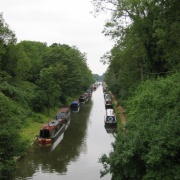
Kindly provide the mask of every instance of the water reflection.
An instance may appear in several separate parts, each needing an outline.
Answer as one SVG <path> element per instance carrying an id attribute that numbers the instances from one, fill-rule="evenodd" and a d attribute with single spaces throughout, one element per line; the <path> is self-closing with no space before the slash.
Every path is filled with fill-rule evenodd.
<path id="1" fill-rule="evenodd" d="M 117 126 L 104 126 L 104 128 L 105 128 L 107 133 L 114 134 L 118 133 L 117 132 Z"/>
<path id="2" fill-rule="evenodd" d="M 13 178 L 18 180 L 21 179 L 30 179 L 37 180 L 42 179 L 47 180 L 51 179 L 52 180 L 60 179 L 71 180 L 90 180 L 94 180 L 105 179 L 110 180 L 111 176 L 110 175 L 100 178 L 100 170 L 103 169 L 102 164 L 98 163 L 98 161 L 102 154 L 106 154 L 110 152 L 111 148 L 111 144 L 114 138 L 111 134 L 107 133 L 104 127 L 104 113 L 105 113 L 103 92 L 102 91 L 102 87 L 98 87 L 96 91 L 92 93 L 92 97 L 86 104 L 82 104 L 79 113 L 71 113 L 71 120 L 69 125 L 65 132 L 56 140 L 52 146 L 43 148 L 36 143 L 32 147 L 24 158 L 20 159 L 17 163 L 17 170 Z"/>

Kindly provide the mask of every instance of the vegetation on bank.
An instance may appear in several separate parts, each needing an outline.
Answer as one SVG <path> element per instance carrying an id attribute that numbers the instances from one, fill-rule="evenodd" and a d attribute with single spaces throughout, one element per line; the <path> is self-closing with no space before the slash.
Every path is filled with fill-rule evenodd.
<path id="1" fill-rule="evenodd" d="M 177 83 L 180 78 L 180 72 L 173 75 L 166 78 L 159 78 L 156 80 L 150 80 L 141 84 L 134 92 L 134 93 L 126 102 L 126 118 L 127 120 L 126 125 L 119 130 L 116 140 L 113 146 L 114 150 L 109 156 L 103 155 L 100 160 L 106 168 L 109 164 L 110 165 L 109 169 L 107 168 L 102 172 L 102 176 L 110 171 L 116 179 L 166 179 L 179 179 L 180 161 L 179 157 L 180 147 L 180 114 L 179 110 L 180 104 L 180 83 Z"/>
<path id="2" fill-rule="evenodd" d="M 56 112 L 53 110 L 49 115 L 47 114 L 42 114 L 38 113 L 34 114 L 35 115 L 29 118 L 27 118 L 27 120 L 25 124 L 20 130 L 20 132 L 21 138 L 29 142 L 29 145 L 35 142 L 36 139 L 39 134 L 39 131 L 43 124 L 47 123 L 48 122 L 54 117 Z"/>
<path id="3" fill-rule="evenodd" d="M 126 123 L 124 127 L 119 130 L 115 143 L 113 145 L 113 151 L 108 155 L 103 155 L 100 160 L 104 166 L 104 171 L 101 172 L 102 176 L 110 172 L 113 180 L 134 179 L 179 179 L 180 169 L 180 128 L 180 115 L 179 111 L 180 103 L 180 85 L 179 81 L 180 77 L 180 38 L 179 34 L 180 30 L 180 12 L 178 7 L 180 7 L 180 1 L 174 0 L 170 1 L 166 0 L 144 0 L 139 0 L 135 1 L 129 0 L 124 1 L 98 0 L 93 0 L 95 8 L 95 12 L 111 11 L 111 18 L 105 23 L 104 34 L 111 37 L 115 43 L 110 52 L 105 54 L 102 58 L 102 63 L 108 63 L 109 66 L 104 78 L 110 90 L 118 100 L 118 103 L 126 109 Z"/>
<path id="4" fill-rule="evenodd" d="M 41 125 L 49 120 L 50 117 L 55 115 L 57 109 L 70 103 L 73 97 L 79 96 L 81 92 L 86 90 L 94 81 L 93 76 L 86 62 L 86 55 L 79 51 L 78 47 L 72 47 L 68 45 L 54 43 L 48 47 L 46 43 L 30 41 L 22 41 L 17 43 L 16 37 L 14 33 L 4 21 L 2 14 L 0 14 L 0 117 L 1 130 L 0 133 L 0 179 L 8 179 L 15 170 L 15 163 L 14 158 L 25 154 L 32 140 L 39 130 Z"/>

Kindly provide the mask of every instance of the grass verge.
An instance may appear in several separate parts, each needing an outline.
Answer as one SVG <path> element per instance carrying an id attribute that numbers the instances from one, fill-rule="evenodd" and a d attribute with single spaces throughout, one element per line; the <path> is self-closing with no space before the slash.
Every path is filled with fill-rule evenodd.
<path id="1" fill-rule="evenodd" d="M 31 145 L 34 142 L 39 134 L 40 129 L 42 126 L 44 124 L 50 121 L 55 115 L 55 112 L 56 114 L 58 108 L 54 109 L 51 109 L 49 114 L 48 116 L 45 112 L 44 114 L 34 113 L 32 117 L 29 117 L 26 121 L 25 126 L 21 128 L 20 133 L 22 139 L 28 141 Z"/>

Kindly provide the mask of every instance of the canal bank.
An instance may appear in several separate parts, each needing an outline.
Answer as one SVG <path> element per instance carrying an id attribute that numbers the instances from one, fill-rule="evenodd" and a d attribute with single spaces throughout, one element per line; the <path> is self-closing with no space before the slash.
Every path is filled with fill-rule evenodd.
<path id="1" fill-rule="evenodd" d="M 113 93 L 110 91 L 109 92 L 112 98 L 114 103 L 118 110 L 120 115 L 121 124 L 124 125 L 125 125 L 126 121 L 126 116 L 124 115 L 124 111 L 125 111 L 123 107 L 122 106 L 118 104 L 117 100 Z"/>

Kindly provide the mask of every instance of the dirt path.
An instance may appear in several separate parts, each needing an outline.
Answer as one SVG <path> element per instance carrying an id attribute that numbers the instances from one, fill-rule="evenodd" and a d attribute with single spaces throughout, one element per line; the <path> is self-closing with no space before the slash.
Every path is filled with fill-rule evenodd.
<path id="1" fill-rule="evenodd" d="M 124 110 L 122 106 L 119 105 L 119 107 L 117 101 L 115 97 L 110 90 L 109 94 L 110 92 L 111 96 L 112 97 L 114 102 L 117 107 L 118 105 L 118 107 L 120 114 L 121 123 L 124 125 L 126 122 L 126 118 L 124 114 L 123 113 Z"/>

